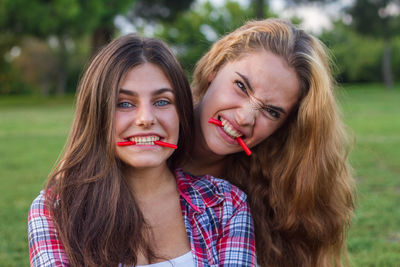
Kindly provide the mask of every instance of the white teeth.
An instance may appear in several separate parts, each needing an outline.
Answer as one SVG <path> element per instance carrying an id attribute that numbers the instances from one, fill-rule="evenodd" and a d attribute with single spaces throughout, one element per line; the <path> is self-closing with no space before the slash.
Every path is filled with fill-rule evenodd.
<path id="1" fill-rule="evenodd" d="M 131 137 L 130 140 L 136 142 L 136 144 L 143 145 L 154 145 L 154 141 L 156 141 L 160 139 L 160 137 L 158 136 L 145 136 L 141 137 Z"/>
<path id="2" fill-rule="evenodd" d="M 223 126 L 223 129 L 230 137 L 235 138 L 242 136 L 242 134 L 235 129 L 233 127 L 228 121 L 221 117 L 221 121 Z"/>

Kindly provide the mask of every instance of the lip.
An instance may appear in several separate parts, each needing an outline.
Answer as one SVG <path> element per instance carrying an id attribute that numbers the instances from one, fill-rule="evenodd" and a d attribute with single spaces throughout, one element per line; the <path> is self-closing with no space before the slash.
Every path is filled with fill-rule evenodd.
<path id="1" fill-rule="evenodd" d="M 220 138 L 221 138 L 227 143 L 233 145 L 239 145 L 236 139 L 234 138 L 233 138 L 224 131 L 223 127 L 217 126 L 216 129 L 219 134 Z M 227 119 L 223 116 L 220 115 L 217 117 L 220 121 L 221 117 L 229 123 L 231 123 L 232 126 L 233 128 L 243 135 L 242 138 L 243 139 L 244 139 L 246 135 L 243 134 L 243 129 L 242 131 L 241 127 L 238 127 L 237 124 L 232 123 L 231 122 L 231 121 Z"/>
<path id="2" fill-rule="evenodd" d="M 220 115 L 218 115 L 218 117 L 219 121 L 221 117 L 225 120 L 229 122 L 229 124 L 231 124 L 233 128 L 237 131 L 242 135 L 241 137 L 243 140 L 246 139 L 247 135 L 245 133 L 244 129 L 237 124 L 238 123 L 233 122 L 225 117 L 226 116 Z M 220 127 L 222 131 L 232 139 L 222 128 L 223 127 Z"/>
<path id="3" fill-rule="evenodd" d="M 225 141 L 226 142 L 233 145 L 237 145 L 238 144 L 236 140 L 229 136 L 221 127 L 217 127 L 217 130 L 220 135 Z"/>
<path id="4" fill-rule="evenodd" d="M 149 132 L 145 132 L 147 133 L 137 133 L 124 138 L 124 141 L 131 141 L 132 138 L 143 137 L 155 136 L 159 137 L 158 141 L 159 139 L 161 141 L 165 139 L 164 137 L 157 133 Z M 149 144 L 137 143 L 133 146 L 130 146 L 131 149 L 134 149 L 140 147 L 141 149 L 146 148 L 150 149 L 159 148 L 159 146 L 155 144 Z"/>

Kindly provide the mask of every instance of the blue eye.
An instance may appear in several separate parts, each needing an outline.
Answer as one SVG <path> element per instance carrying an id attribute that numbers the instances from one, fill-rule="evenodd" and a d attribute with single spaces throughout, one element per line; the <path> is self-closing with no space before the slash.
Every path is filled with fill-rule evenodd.
<path id="1" fill-rule="evenodd" d="M 117 107 L 120 108 L 124 109 L 133 107 L 134 106 L 130 103 L 125 101 L 126 102 L 121 102 L 117 104 Z"/>
<path id="2" fill-rule="evenodd" d="M 165 106 L 169 104 L 170 104 L 170 102 L 166 100 L 159 100 L 157 101 L 156 101 L 154 105 L 157 106 Z"/>

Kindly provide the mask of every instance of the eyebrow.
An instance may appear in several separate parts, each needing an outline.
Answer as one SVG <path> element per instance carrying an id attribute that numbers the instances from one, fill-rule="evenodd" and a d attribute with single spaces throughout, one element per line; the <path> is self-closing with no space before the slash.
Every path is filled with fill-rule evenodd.
<path id="1" fill-rule="evenodd" d="M 235 73 L 240 76 L 244 81 L 248 87 L 251 92 L 254 93 L 254 90 L 248 78 L 244 75 L 238 72 Z M 267 104 L 269 105 L 266 105 L 266 107 L 271 108 L 280 112 L 286 115 L 288 113 L 282 108 L 277 106 L 271 105 Z"/>
<path id="2" fill-rule="evenodd" d="M 162 94 L 166 92 L 172 92 L 170 93 L 174 94 L 174 91 L 172 89 L 168 88 L 162 88 L 157 90 L 156 90 L 152 92 L 153 97 L 154 96 Z M 138 95 L 139 94 L 134 91 L 133 91 L 121 88 L 119 91 L 120 94 L 125 94 L 131 96 L 137 97 Z"/>

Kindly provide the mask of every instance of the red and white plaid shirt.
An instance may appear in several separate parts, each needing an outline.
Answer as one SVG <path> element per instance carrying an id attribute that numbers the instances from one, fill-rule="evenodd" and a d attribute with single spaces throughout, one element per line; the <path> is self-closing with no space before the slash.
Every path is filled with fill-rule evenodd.
<path id="1" fill-rule="evenodd" d="M 180 193 L 181 208 L 194 259 L 196 266 L 256 266 L 256 259 L 253 223 L 245 195 L 241 190 L 224 180 L 207 175 L 198 177 L 185 173 L 179 169 L 175 171 L 177 186 Z M 62 243 L 58 235 L 51 216 L 49 207 L 45 202 L 45 196 L 43 190 L 38 197 L 34 200 L 29 211 L 28 222 L 28 235 L 31 266 L 70 266 Z"/>

